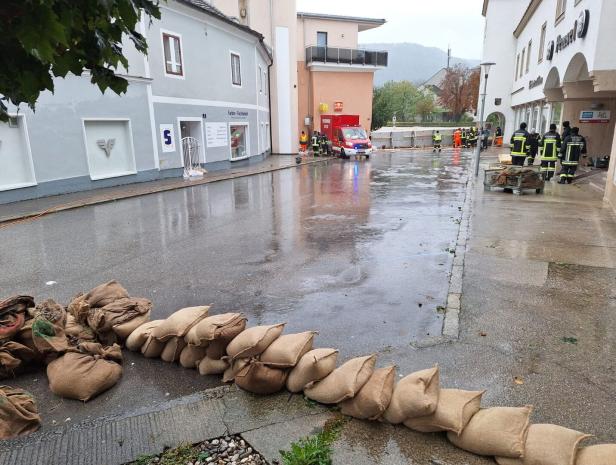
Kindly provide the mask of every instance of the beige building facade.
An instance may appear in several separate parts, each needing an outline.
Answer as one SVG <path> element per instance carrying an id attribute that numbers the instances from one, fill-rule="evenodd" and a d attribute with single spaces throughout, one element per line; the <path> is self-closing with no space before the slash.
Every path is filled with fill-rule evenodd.
<path id="1" fill-rule="evenodd" d="M 386 20 L 297 12 L 296 0 L 209 0 L 211 4 L 228 16 L 262 34 L 266 45 L 271 48 L 274 63 L 269 71 L 269 97 L 271 101 L 271 133 L 273 153 L 284 154 L 297 153 L 300 131 L 320 130 L 320 115 L 328 113 L 359 114 L 362 125 L 369 130 L 371 126 L 373 83 L 374 72 L 387 65 L 387 52 L 381 52 L 358 49 L 359 32 L 382 26 Z"/>
<path id="2" fill-rule="evenodd" d="M 297 16 L 297 44 L 298 108 L 298 117 L 297 122 L 299 130 L 310 133 L 314 130 L 321 131 L 320 119 L 322 114 L 358 114 L 363 127 L 369 130 L 371 126 L 373 83 L 374 73 L 387 65 L 387 52 L 358 49 L 359 32 L 378 27 L 386 22 L 382 19 L 375 19 L 307 13 L 299 12 Z"/>

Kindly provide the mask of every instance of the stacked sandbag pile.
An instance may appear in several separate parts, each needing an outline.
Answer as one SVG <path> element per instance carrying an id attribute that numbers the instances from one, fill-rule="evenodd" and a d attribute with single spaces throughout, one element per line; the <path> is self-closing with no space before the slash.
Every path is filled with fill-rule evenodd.
<path id="1" fill-rule="evenodd" d="M 223 374 L 229 365 L 225 358 L 227 347 L 234 338 L 244 331 L 247 319 L 242 313 L 226 313 L 206 317 L 191 328 L 184 338 L 187 345 L 180 355 L 180 364 L 186 368 L 198 368 L 200 375 L 214 375 Z"/>
<path id="2" fill-rule="evenodd" d="M 165 319 L 148 322 L 144 323 L 131 332 L 126 341 L 126 346 L 129 350 L 140 351 L 147 358 L 159 358 L 168 363 L 179 362 L 181 354 L 186 346 L 185 337 L 191 328 L 208 316 L 209 306 L 197 306 L 195 307 L 188 307 L 178 310 Z"/>
<path id="3" fill-rule="evenodd" d="M 96 287 L 85 294 L 81 293 L 75 296 L 68 306 L 68 310 L 75 320 L 70 323 L 90 328 L 95 334 L 97 340 L 107 345 L 123 341 L 138 327 L 149 320 L 152 303 L 148 299 L 140 298 L 131 298 L 125 288 L 116 281 L 112 280 Z"/>

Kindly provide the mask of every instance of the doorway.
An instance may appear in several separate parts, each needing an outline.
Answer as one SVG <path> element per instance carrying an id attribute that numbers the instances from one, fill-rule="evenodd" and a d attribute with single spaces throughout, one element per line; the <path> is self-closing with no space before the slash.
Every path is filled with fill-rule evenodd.
<path id="1" fill-rule="evenodd" d="M 206 161 L 205 152 L 205 148 L 202 124 L 202 118 L 194 117 L 180 117 L 178 121 L 181 144 L 182 149 L 183 165 L 185 169 L 192 169 L 197 168 Z"/>

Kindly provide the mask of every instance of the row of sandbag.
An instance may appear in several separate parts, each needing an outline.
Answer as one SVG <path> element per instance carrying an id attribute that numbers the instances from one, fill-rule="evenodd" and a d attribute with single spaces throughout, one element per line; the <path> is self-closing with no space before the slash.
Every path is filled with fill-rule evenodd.
<path id="1" fill-rule="evenodd" d="M 376 355 L 354 358 L 336 368 L 338 351 L 330 348 L 313 348 L 313 340 L 316 333 L 311 331 L 294 334 L 282 335 L 284 324 L 258 326 L 245 329 L 245 318 L 239 313 L 208 316 L 207 306 L 180 310 L 167 319 L 152 325 L 146 324 L 137 329 L 127 340 L 127 347 L 147 353 L 153 340 L 157 341 L 161 356 L 167 347 L 183 347 L 175 357 L 166 356 L 166 361 L 178 361 L 186 368 L 198 368 L 205 374 L 224 373 L 223 381 L 234 381 L 242 389 L 259 394 L 270 394 L 286 388 L 293 393 L 303 392 L 307 398 L 325 404 L 339 404 L 342 413 L 360 419 L 376 420 L 399 424 L 420 432 L 446 432 L 450 441 L 460 448 L 479 455 L 494 456 L 500 465 L 616 465 L 616 445 L 596 445 L 577 450 L 579 443 L 590 436 L 573 430 L 554 425 L 530 424 L 531 406 L 481 408 L 481 399 L 485 391 L 471 391 L 441 388 L 438 367 L 415 372 L 396 381 L 396 367 L 375 368 Z M 216 360 L 221 363 L 213 371 L 201 370 L 202 366 L 210 367 Z M 216 345 L 215 353 L 206 350 Z M 221 355 L 225 347 L 227 356 Z M 179 340 L 170 344 L 173 337 Z"/>

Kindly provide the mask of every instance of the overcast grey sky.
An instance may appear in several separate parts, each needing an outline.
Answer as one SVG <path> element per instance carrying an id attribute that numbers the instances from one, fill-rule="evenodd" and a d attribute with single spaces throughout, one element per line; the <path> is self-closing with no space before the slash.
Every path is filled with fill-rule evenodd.
<path id="1" fill-rule="evenodd" d="M 360 33 L 360 43 L 383 42 L 387 43 L 410 42 L 436 47 L 446 50 L 449 43 L 451 44 L 453 56 L 476 59 L 481 59 L 484 21 L 481 11 L 483 0 L 298 0 L 297 5 L 298 11 L 380 18 L 384 18 L 388 21 L 384 26 Z"/>

